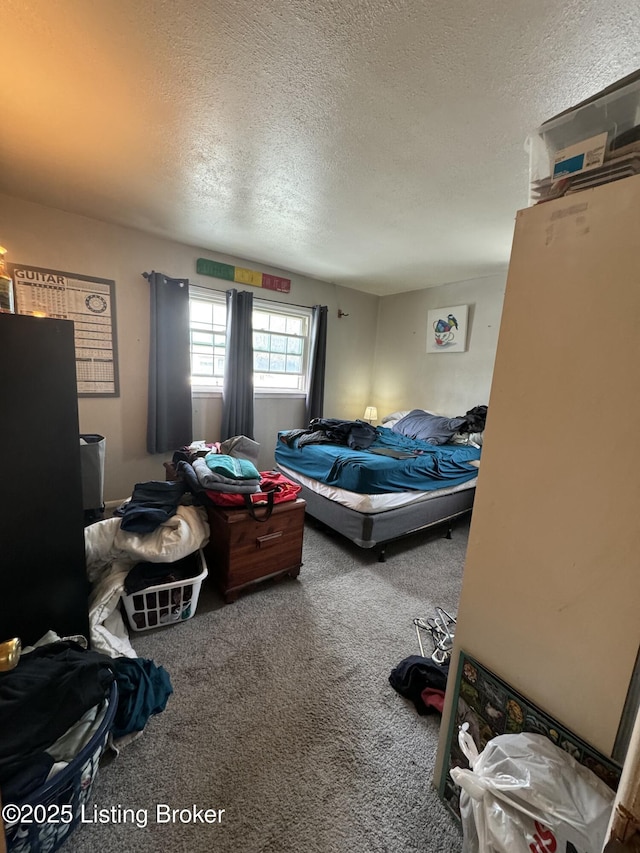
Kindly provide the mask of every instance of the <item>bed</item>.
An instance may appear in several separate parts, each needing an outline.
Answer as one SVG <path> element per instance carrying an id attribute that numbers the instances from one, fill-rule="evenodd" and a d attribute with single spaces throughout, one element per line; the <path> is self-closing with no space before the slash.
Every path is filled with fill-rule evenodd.
<path id="1" fill-rule="evenodd" d="M 446 525 L 449 539 L 454 520 L 472 511 L 477 479 L 482 437 L 481 433 L 460 433 L 461 419 L 450 419 L 450 434 L 443 441 L 444 432 L 436 443 L 401 431 L 403 421 L 416 412 L 445 420 L 442 416 L 422 410 L 389 414 L 379 427 L 372 428 L 375 437 L 366 448 L 328 441 L 306 443 L 306 436 L 311 430 L 280 431 L 274 456 L 277 466 L 287 476 L 301 485 L 300 497 L 306 500 L 308 514 L 362 548 L 378 550 L 378 560 L 385 560 L 386 546 L 391 542 L 435 525 Z"/>

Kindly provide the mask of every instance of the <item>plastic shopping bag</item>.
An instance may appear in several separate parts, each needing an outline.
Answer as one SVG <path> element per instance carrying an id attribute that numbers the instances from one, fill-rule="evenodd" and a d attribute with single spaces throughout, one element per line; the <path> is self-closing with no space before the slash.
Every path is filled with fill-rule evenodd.
<path id="1" fill-rule="evenodd" d="M 450 773 L 455 783 L 461 787 L 460 806 L 464 838 L 463 853 L 598 853 L 603 848 L 614 798 L 614 792 L 593 773 L 543 735 L 528 733 L 498 736 L 490 740 L 480 755 L 464 723 L 459 734 L 459 743 L 470 764 L 471 769 L 451 768 Z"/>

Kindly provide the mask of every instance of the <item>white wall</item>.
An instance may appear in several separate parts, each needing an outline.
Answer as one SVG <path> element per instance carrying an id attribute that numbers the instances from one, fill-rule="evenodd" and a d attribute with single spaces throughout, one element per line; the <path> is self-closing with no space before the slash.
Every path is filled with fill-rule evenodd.
<path id="1" fill-rule="evenodd" d="M 80 431 L 106 435 L 105 500 L 117 500 L 129 495 L 135 482 L 165 478 L 162 463 L 170 454 L 150 455 L 146 452 L 146 414 L 149 332 L 148 284 L 141 274 L 153 269 L 175 277 L 188 277 L 192 283 L 227 290 L 229 283 L 195 274 L 196 258 L 205 257 L 291 278 L 291 294 L 273 294 L 256 289 L 253 296 L 304 305 L 323 304 L 329 307 L 327 370 L 325 392 L 325 416 L 352 419 L 361 417 L 370 399 L 378 304 L 377 297 L 241 259 L 218 254 L 0 194 L 0 243 L 8 249 L 8 261 L 115 280 L 120 384 L 120 398 L 79 398 Z M 303 400 L 258 399 L 255 412 L 256 439 L 261 445 L 260 468 L 272 467 L 277 430 L 305 426 Z M 217 441 L 220 418 L 220 397 L 194 399 L 194 437 Z M 43 449 L 47 441 L 46 423 L 42 425 Z M 338 320 L 338 308 L 350 315 Z"/>
<path id="2" fill-rule="evenodd" d="M 504 274 L 384 297 L 380 301 L 375 367 L 375 394 L 371 404 L 377 405 L 380 417 L 395 410 L 415 408 L 426 408 L 452 416 L 463 414 L 471 407 L 488 402 L 506 281 L 506 268 Z M 427 313 L 432 308 L 469 304 L 468 347 L 466 352 L 442 353 L 426 353 Z"/>

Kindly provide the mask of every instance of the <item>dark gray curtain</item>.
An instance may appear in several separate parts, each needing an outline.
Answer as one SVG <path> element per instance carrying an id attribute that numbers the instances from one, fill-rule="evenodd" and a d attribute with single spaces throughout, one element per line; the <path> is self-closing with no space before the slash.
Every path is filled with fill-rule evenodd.
<path id="1" fill-rule="evenodd" d="M 147 446 L 148 453 L 159 453 L 175 450 L 192 442 L 192 416 L 189 317 L 189 283 L 187 279 L 172 279 L 158 272 L 142 273 L 149 283 L 150 293 L 150 345 L 148 403 Z"/>
<path id="2" fill-rule="evenodd" d="M 224 441 L 229 438 L 240 435 L 254 439 L 254 410 L 252 313 L 253 293 L 231 289 L 226 292 L 227 317 L 226 322 L 226 348 L 225 371 L 223 386 L 223 402 L 220 441 Z"/>
<path id="3" fill-rule="evenodd" d="M 327 306 L 314 305 L 312 309 L 312 315 L 309 360 L 310 358 L 309 386 L 306 399 L 306 417 L 308 422 L 315 418 L 323 417 L 326 352 L 326 346 L 328 310 Z"/>

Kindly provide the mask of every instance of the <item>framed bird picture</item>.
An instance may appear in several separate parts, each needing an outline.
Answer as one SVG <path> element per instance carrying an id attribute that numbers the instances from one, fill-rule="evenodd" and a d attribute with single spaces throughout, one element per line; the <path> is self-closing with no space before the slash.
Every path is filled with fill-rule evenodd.
<path id="1" fill-rule="evenodd" d="M 427 314 L 427 340 L 426 349 L 427 353 L 442 352 L 462 352 L 467 350 L 467 335 L 468 305 L 461 305 L 457 306 L 446 307 L 429 310 Z"/>

